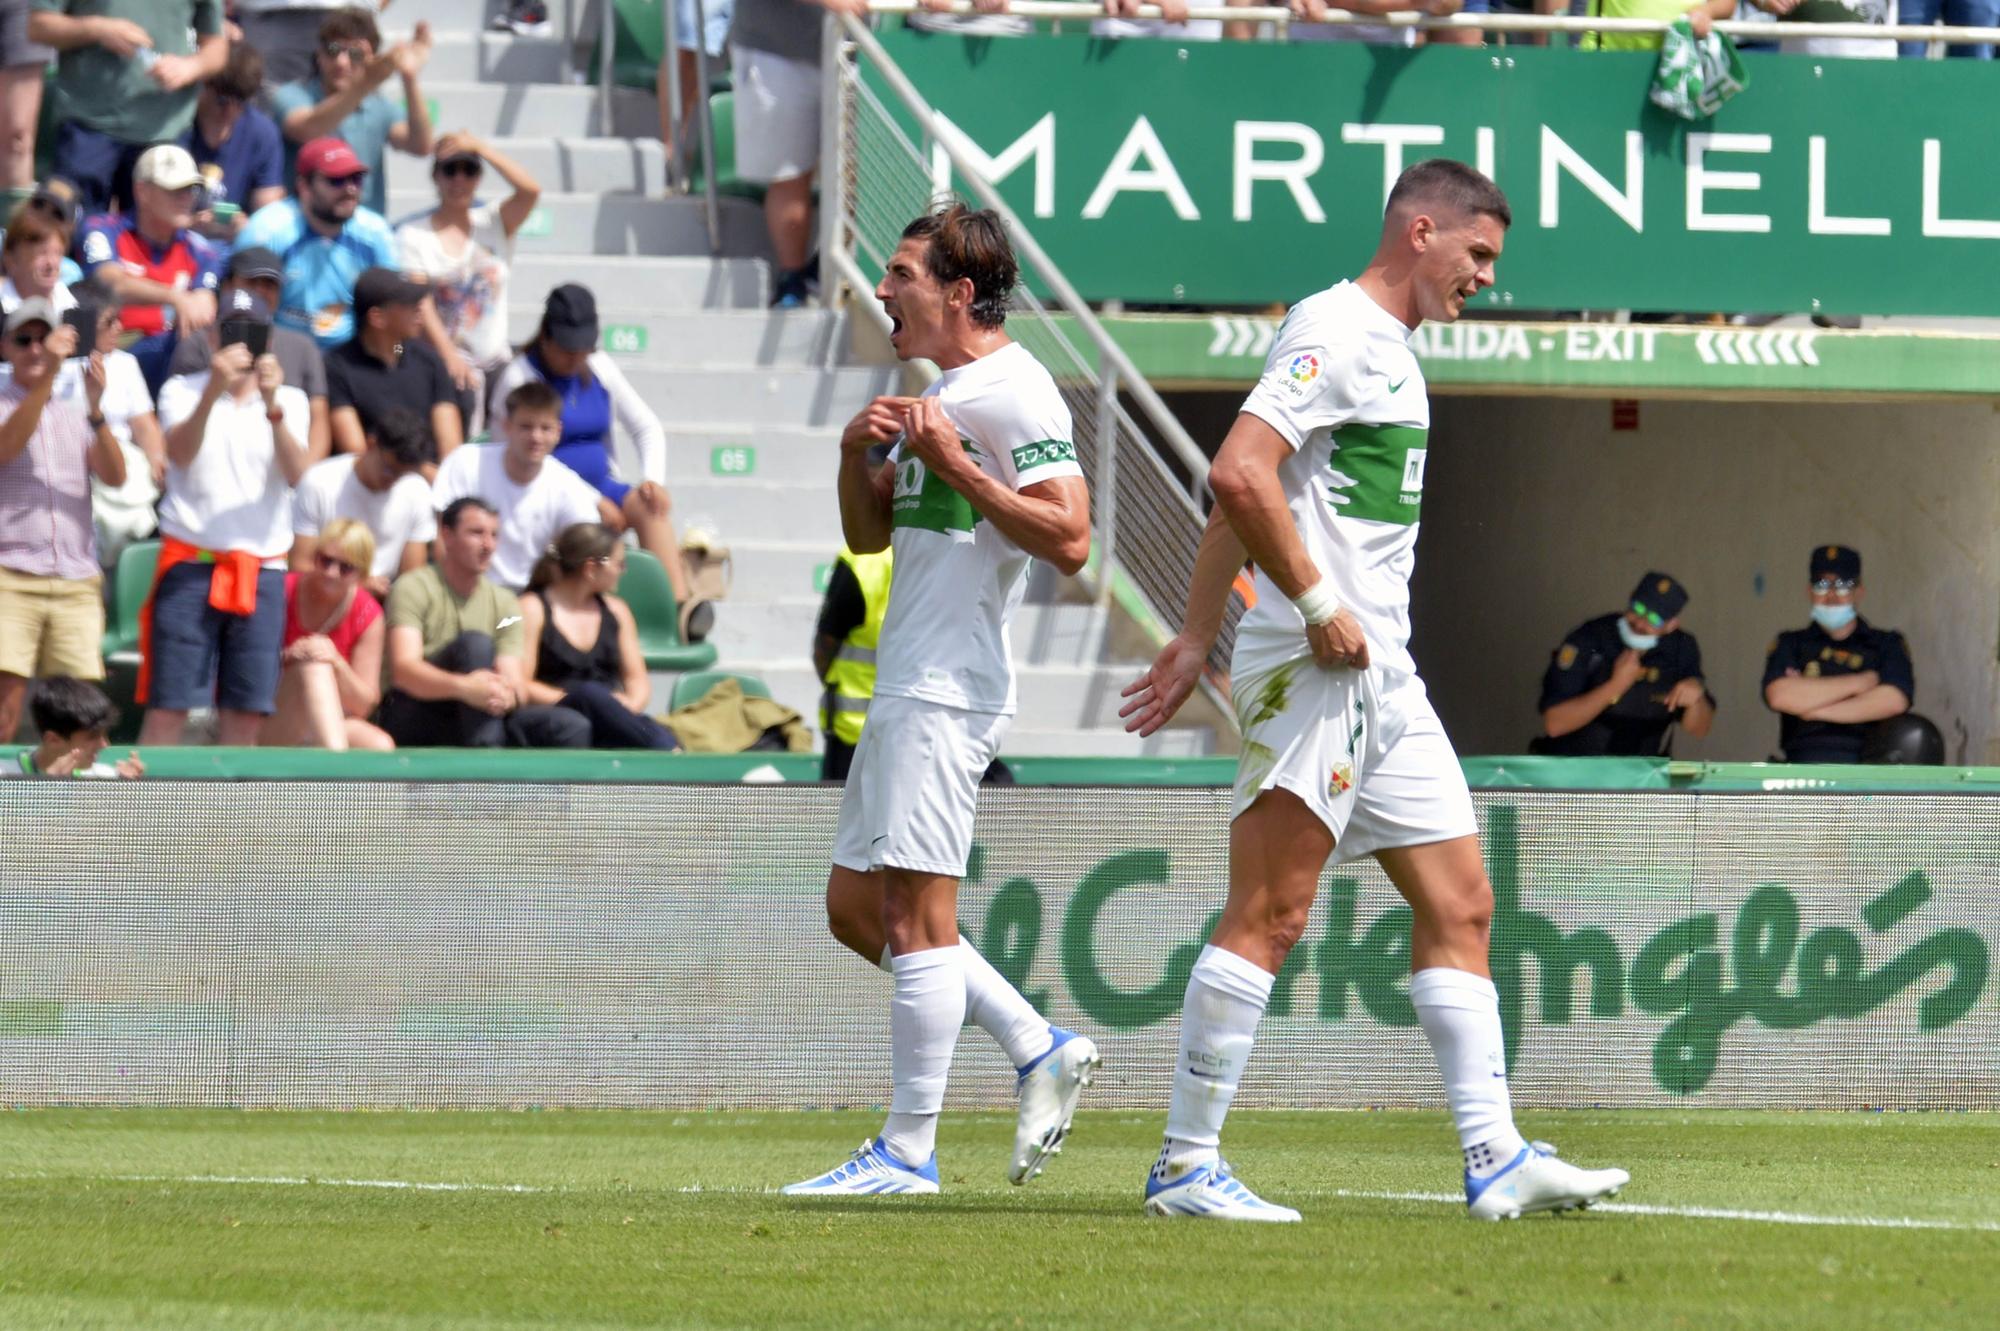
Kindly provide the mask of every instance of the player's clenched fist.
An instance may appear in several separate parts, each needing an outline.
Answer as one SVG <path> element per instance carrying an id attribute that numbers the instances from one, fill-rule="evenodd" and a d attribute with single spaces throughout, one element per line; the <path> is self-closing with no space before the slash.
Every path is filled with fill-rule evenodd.
<path id="1" fill-rule="evenodd" d="M 1369 662 L 1368 644 L 1357 619 L 1348 609 L 1343 608 L 1325 623 L 1307 626 L 1306 633 L 1308 643 L 1317 662 L 1322 666 L 1367 669 Z"/>
<path id="2" fill-rule="evenodd" d="M 875 444 L 891 442 L 903 432 L 905 417 L 915 399 L 895 396 L 881 396 L 874 399 L 848 423 L 841 437 L 841 446 L 844 451 L 865 451 Z"/>

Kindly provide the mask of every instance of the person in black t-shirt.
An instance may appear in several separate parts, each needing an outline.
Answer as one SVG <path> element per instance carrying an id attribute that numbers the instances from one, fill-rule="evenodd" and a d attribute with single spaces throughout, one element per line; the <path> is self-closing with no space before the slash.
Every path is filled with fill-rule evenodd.
<path id="1" fill-rule="evenodd" d="M 387 268 L 370 268 L 357 279 L 352 303 L 355 337 L 328 352 L 325 358 L 333 449 L 337 453 L 362 453 L 367 435 L 388 411 L 407 410 L 428 423 L 435 443 L 436 463 L 441 465 L 464 438 L 456 387 L 440 358 L 422 338 L 422 305 L 429 288 Z M 427 480 L 435 475 L 435 464 L 424 470 Z"/>
<path id="2" fill-rule="evenodd" d="M 1863 594 L 1860 554 L 1847 546 L 1827 545 L 1814 548 L 1809 567 L 1812 624 L 1805 628 L 1779 634 L 1769 651 L 1762 680 L 1766 704 L 1781 715 L 1780 742 L 1785 760 L 1794 763 L 1857 763 L 1874 723 L 1909 711 L 1914 701 L 1914 673 L 1907 645 L 1899 631 L 1871 627 L 1856 611 Z"/>
<path id="3" fill-rule="evenodd" d="M 1635 587 L 1623 611 L 1592 618 L 1569 633 L 1553 654 L 1543 678 L 1540 702 L 1544 731 L 1529 747 L 1537 754 L 1580 756 L 1669 756 L 1674 724 L 1698 739 L 1708 734 L 1716 705 L 1703 680 L 1699 646 L 1693 635 L 1680 629 L 1680 615 L 1689 597 L 1684 587 L 1669 575 L 1649 571 Z"/>

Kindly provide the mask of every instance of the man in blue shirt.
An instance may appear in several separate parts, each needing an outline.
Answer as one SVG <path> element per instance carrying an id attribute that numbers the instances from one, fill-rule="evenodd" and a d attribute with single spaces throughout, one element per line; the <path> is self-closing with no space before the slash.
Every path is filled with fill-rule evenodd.
<path id="1" fill-rule="evenodd" d="M 358 204 L 368 172 L 349 145 L 338 139 L 326 138 L 307 143 L 297 155 L 296 196 L 260 209 L 237 235 L 239 248 L 262 247 L 276 252 L 283 260 L 285 274 L 277 323 L 312 335 L 323 353 L 353 337 L 352 303 L 356 278 L 369 267 L 401 267 L 392 230 L 380 214 Z"/>
<path id="2" fill-rule="evenodd" d="M 411 40 L 384 51 L 375 21 L 365 9 L 353 8 L 332 12 L 321 26 L 316 76 L 277 88 L 271 102 L 288 145 L 303 144 L 325 136 L 336 136 L 348 143 L 370 174 L 362 204 L 380 214 L 386 207 L 383 167 L 385 144 L 412 155 L 429 156 L 433 147 L 433 125 L 417 78 L 432 50 L 428 23 L 417 23 Z M 392 77 L 401 77 L 405 106 L 401 109 L 376 90 Z"/>
<path id="3" fill-rule="evenodd" d="M 210 239 L 231 242 L 252 212 L 285 196 L 287 181 L 284 147 L 276 122 L 253 104 L 262 91 L 263 58 L 253 46 L 235 43 L 223 71 L 202 86 L 193 123 L 180 140 L 201 171 L 207 190 L 207 206 L 197 218 L 197 228 Z"/>

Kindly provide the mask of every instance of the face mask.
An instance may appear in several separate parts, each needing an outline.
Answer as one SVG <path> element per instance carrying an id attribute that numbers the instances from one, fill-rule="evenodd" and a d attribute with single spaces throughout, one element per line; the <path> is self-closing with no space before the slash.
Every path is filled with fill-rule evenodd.
<path id="1" fill-rule="evenodd" d="M 1617 622 L 1617 629 L 1622 640 L 1628 648 L 1644 653 L 1657 646 L 1659 639 L 1658 635 L 1645 635 L 1635 632 L 1626 618 L 1620 617 Z"/>
<path id="2" fill-rule="evenodd" d="M 1856 618 L 1856 608 L 1851 604 L 1816 604 L 1811 607 L 1811 618 L 1823 628 L 1829 630 L 1837 630 L 1851 623 Z"/>

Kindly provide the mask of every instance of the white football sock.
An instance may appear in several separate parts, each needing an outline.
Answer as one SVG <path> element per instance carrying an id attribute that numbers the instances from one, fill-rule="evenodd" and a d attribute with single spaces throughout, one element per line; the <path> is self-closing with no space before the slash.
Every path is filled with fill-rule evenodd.
<path id="1" fill-rule="evenodd" d="M 891 1110 L 881 1138 L 891 1154 L 910 1165 L 920 1166 L 934 1154 L 937 1124 L 955 1043 L 966 1013 L 963 953 L 956 945 L 895 956 L 893 963 L 895 985 L 891 1005 L 892 1063 L 894 1086 Z"/>
<path id="2" fill-rule="evenodd" d="M 1254 1034 L 1276 978 L 1252 962 L 1211 944 L 1204 948 L 1191 973 L 1184 1000 L 1177 1061 L 1163 1152 L 1159 1166 L 1163 1173 L 1179 1174 L 1183 1168 L 1216 1158 L 1221 1127 L 1254 1044 Z"/>
<path id="3" fill-rule="evenodd" d="M 994 1037 L 1018 1071 L 1048 1052 L 1053 1045 L 1051 1025 L 972 945 L 960 937 L 965 954 L 965 979 L 968 1019 Z M 886 972 L 894 973 L 892 952 L 885 946 L 878 966 Z"/>
<path id="4" fill-rule="evenodd" d="M 1018 1071 L 1048 1052 L 1053 1043 L 1049 1021 L 969 943 L 961 939 L 964 963 L 967 1018 L 995 1038 Z"/>
<path id="5" fill-rule="evenodd" d="M 1464 971 L 1442 967 L 1419 970 L 1411 977 L 1410 998 L 1436 1058 L 1468 1168 L 1473 1174 L 1487 1173 L 1509 1162 L 1525 1144 L 1512 1120 L 1497 992 L 1490 980 Z"/>

